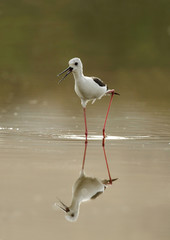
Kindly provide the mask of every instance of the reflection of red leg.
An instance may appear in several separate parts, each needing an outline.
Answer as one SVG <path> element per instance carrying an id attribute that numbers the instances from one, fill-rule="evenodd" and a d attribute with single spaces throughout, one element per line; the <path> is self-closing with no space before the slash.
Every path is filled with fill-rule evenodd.
<path id="1" fill-rule="evenodd" d="M 82 166 L 82 170 L 84 170 L 85 161 L 86 157 L 87 143 L 87 141 L 85 141 L 85 146 L 84 153 Z"/>
<path id="2" fill-rule="evenodd" d="M 103 129 L 103 138 L 107 137 L 106 136 L 105 133 L 105 129 L 108 116 L 111 104 L 113 99 L 114 91 L 115 90 L 111 90 L 107 93 L 111 93 L 111 97 L 108 108 L 106 115 L 106 116 Z M 103 140 L 104 142 L 104 139 Z M 104 143 L 103 144 L 104 146 Z"/>
<path id="3" fill-rule="evenodd" d="M 88 133 L 87 126 L 86 113 L 86 108 L 83 108 L 84 112 L 84 116 L 85 128 L 85 132 L 86 142 L 87 144 L 87 137 Z"/>
<path id="4" fill-rule="evenodd" d="M 112 178 L 111 177 L 109 168 L 107 158 L 105 149 L 105 145 L 103 145 L 103 148 L 105 160 L 108 173 L 110 184 L 112 184 Z"/>

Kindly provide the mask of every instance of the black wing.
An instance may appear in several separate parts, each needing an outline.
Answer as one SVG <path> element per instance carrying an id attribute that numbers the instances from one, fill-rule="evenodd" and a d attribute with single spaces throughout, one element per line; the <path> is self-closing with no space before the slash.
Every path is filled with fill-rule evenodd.
<path id="1" fill-rule="evenodd" d="M 100 79 L 96 77 L 92 77 L 93 81 L 98 84 L 98 85 L 102 87 L 106 86 L 106 84 L 104 84 L 104 82 Z"/>
<path id="2" fill-rule="evenodd" d="M 103 193 L 102 191 L 100 192 L 100 191 L 96 193 L 96 194 L 91 197 L 92 200 L 97 198 L 97 197 Z"/>

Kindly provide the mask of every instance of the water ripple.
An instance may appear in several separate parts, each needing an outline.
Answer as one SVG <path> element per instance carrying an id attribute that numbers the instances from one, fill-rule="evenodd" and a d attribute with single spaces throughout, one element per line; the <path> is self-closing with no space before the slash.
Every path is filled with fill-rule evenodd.
<path id="1" fill-rule="evenodd" d="M 151 136 L 124 136 L 126 137 L 120 136 L 108 136 L 110 135 L 106 136 L 106 140 L 136 140 L 141 139 L 148 138 Z M 85 138 L 85 136 L 83 135 L 77 135 L 71 134 L 73 135 L 64 134 L 62 135 L 58 135 L 58 138 L 63 140 L 67 139 L 74 140 L 84 140 Z M 88 138 L 88 140 L 102 140 L 103 138 L 103 136 L 101 135 L 89 135 Z"/>

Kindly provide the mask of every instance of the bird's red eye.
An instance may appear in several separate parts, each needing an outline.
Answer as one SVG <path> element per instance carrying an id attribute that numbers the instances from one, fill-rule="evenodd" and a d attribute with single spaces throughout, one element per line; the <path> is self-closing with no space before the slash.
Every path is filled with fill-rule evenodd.
<path id="1" fill-rule="evenodd" d="M 76 67 L 78 64 L 76 61 L 75 63 Z"/>

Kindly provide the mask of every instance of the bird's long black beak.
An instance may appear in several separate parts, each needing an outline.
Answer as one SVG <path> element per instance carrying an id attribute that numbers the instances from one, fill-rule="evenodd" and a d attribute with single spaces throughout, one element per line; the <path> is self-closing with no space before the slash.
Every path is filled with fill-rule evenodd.
<path id="1" fill-rule="evenodd" d="M 61 205 L 58 205 L 59 208 L 65 212 L 66 212 L 66 213 L 70 211 L 69 207 L 65 205 L 63 202 L 59 200 L 60 203 Z M 62 205 L 62 206 L 61 205 Z"/>
<path id="2" fill-rule="evenodd" d="M 64 78 L 63 76 L 58 82 L 58 84 L 64 79 L 68 76 L 66 75 L 68 75 L 72 72 L 73 68 L 71 67 L 69 67 L 62 72 L 57 75 L 57 77 L 58 77 L 64 73 L 67 72 L 65 76 L 64 74 Z"/>

